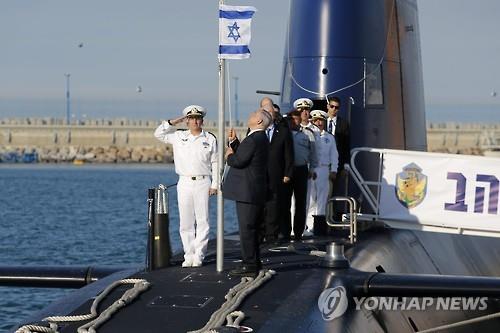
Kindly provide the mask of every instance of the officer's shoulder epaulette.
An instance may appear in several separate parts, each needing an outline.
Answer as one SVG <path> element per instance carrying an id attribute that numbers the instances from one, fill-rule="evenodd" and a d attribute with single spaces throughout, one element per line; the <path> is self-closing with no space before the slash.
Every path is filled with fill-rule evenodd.
<path id="1" fill-rule="evenodd" d="M 217 137 L 215 136 L 216 135 L 211 132 L 207 131 L 208 134 L 212 135 L 216 142 L 217 142 Z"/>

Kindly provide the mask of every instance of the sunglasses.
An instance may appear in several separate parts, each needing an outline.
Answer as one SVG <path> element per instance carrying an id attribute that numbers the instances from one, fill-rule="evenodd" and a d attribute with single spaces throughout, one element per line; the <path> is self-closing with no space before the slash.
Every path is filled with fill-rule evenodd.
<path id="1" fill-rule="evenodd" d="M 332 108 L 339 109 L 340 106 L 336 105 L 328 105 L 329 108 Z"/>

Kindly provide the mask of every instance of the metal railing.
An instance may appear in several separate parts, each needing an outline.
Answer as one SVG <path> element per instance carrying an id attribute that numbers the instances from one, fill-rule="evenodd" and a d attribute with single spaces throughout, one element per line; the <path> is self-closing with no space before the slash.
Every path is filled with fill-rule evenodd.
<path id="1" fill-rule="evenodd" d="M 445 209 L 435 210 L 436 214 L 426 214 L 422 211 L 393 211 L 389 203 L 384 201 L 389 193 L 394 191 L 394 184 L 390 185 L 386 179 L 388 167 L 392 167 L 394 163 L 391 157 L 398 156 L 402 160 L 410 161 L 431 159 L 437 161 L 445 160 L 449 166 L 460 169 L 460 165 L 470 161 L 478 165 L 485 163 L 487 169 L 491 162 L 495 163 L 496 159 L 481 157 L 413 151 L 361 147 L 351 150 L 351 164 L 345 166 L 361 193 L 363 201 L 367 200 L 366 205 L 362 207 L 363 213 L 358 212 L 356 218 L 360 221 L 379 221 L 392 228 L 471 235 L 493 237 L 500 237 L 500 231 L 495 223 L 483 223 L 485 217 L 492 217 L 478 214 L 465 214 L 458 220 Z M 357 167 L 357 163 L 364 160 L 358 157 L 361 152 L 378 155 L 378 171 L 370 173 L 372 180 L 365 180 Z M 449 190 L 450 195 L 457 191 L 454 185 Z M 439 197 L 433 192 L 427 190 L 428 195 L 435 195 L 430 199 Z M 390 177 L 394 177 L 393 173 L 389 173 Z M 446 199 L 440 198 L 444 204 Z M 440 215 L 437 219 L 434 215 Z M 382 198 L 381 192 L 385 193 Z M 370 158 L 367 154 L 365 157 Z"/>
<path id="2" fill-rule="evenodd" d="M 337 196 L 332 198 L 327 202 L 326 218 L 326 222 L 328 226 L 335 228 L 344 228 L 349 227 L 349 240 L 351 244 L 355 243 L 357 239 L 357 203 L 355 199 L 351 197 Z M 335 216 L 335 211 L 333 208 L 335 202 L 347 202 L 349 207 L 349 214 L 343 214 L 342 221 L 335 221 L 334 214 Z M 344 221 L 347 220 L 347 223 Z"/>

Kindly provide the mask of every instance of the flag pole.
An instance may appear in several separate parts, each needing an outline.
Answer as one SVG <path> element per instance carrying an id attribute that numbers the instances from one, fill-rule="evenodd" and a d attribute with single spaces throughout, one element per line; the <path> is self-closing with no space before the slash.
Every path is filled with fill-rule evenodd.
<path id="1" fill-rule="evenodd" d="M 217 272 L 222 272 L 224 268 L 224 200 L 222 194 L 220 185 L 222 180 L 224 163 L 225 143 L 226 141 L 224 136 L 225 128 L 225 120 L 224 116 L 225 112 L 225 59 L 219 58 L 219 78 L 218 101 L 218 162 L 219 190 L 217 194 L 217 240 L 216 263 L 216 268 Z M 223 5 L 225 1 L 219 0 L 219 5 Z"/>

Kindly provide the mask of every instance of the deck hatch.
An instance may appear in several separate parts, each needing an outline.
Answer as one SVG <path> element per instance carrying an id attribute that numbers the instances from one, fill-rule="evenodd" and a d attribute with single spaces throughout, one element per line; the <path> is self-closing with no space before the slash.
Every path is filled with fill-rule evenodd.
<path id="1" fill-rule="evenodd" d="M 161 307 L 184 308 L 202 308 L 208 304 L 214 297 L 208 296 L 184 295 L 170 295 L 168 296 L 157 296 L 147 305 L 153 307 Z"/>

